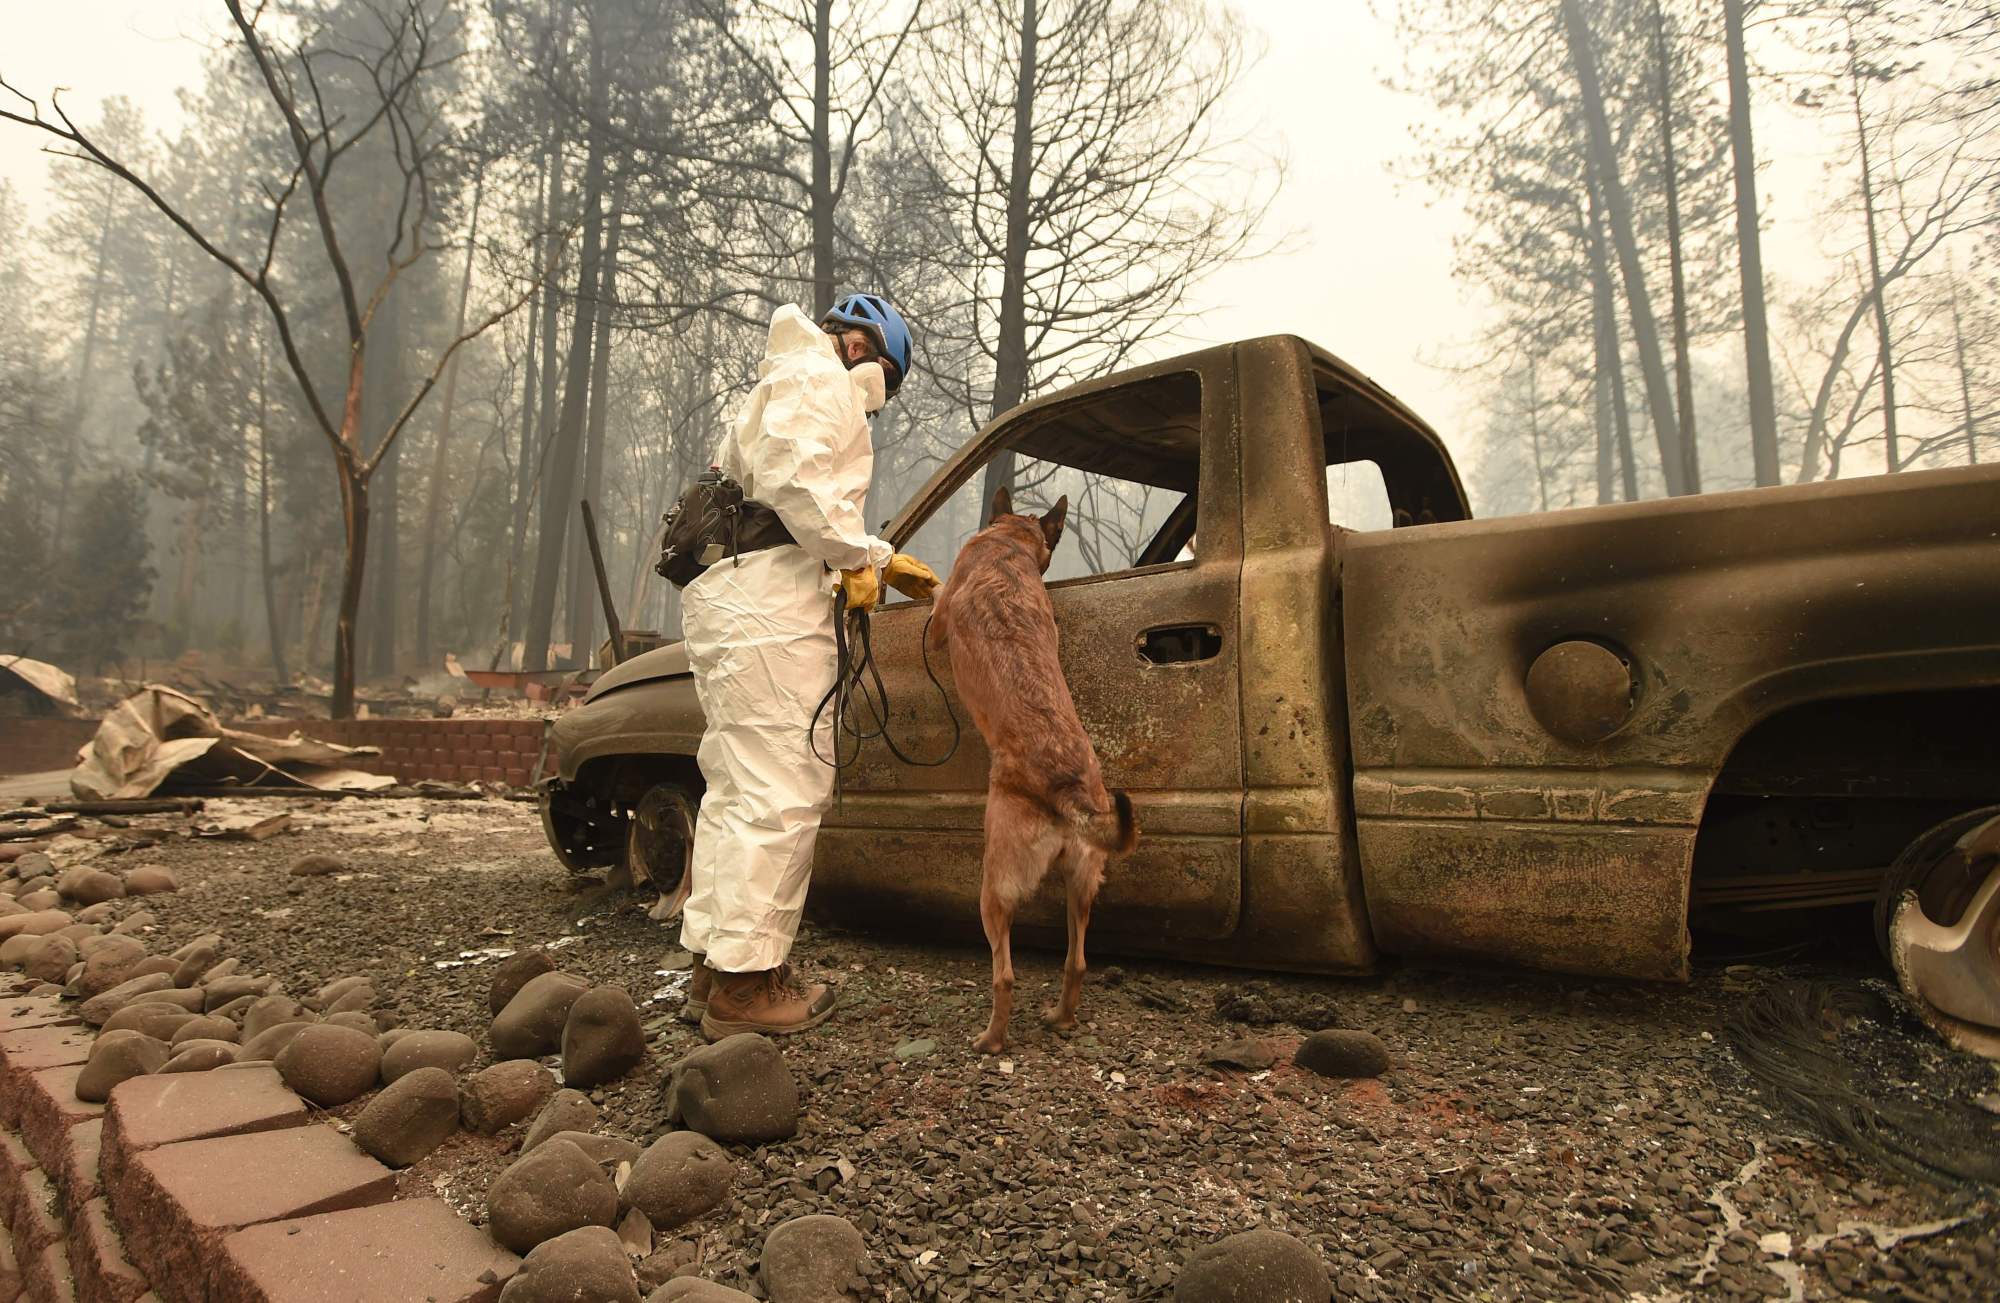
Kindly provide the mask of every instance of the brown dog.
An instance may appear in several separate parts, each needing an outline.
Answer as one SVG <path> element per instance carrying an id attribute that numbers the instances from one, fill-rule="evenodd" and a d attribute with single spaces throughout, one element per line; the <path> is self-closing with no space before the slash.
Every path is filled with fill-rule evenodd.
<path id="1" fill-rule="evenodd" d="M 966 543 L 937 599 L 930 630 L 934 645 L 948 648 L 957 690 L 991 752 L 980 914 L 993 956 L 993 1009 L 990 1024 L 973 1046 L 989 1055 L 1003 1049 L 1012 1006 L 1011 926 L 1016 907 L 1033 892 L 1052 865 L 1059 865 L 1067 881 L 1068 946 L 1060 1000 L 1043 1018 L 1059 1031 L 1074 1028 L 1085 967 L 1084 938 L 1107 857 L 1132 851 L 1139 834 L 1127 794 L 1107 791 L 1092 744 L 1082 727 L 1058 661 L 1056 624 L 1043 579 L 1063 527 L 1068 499 L 1040 518 L 1013 514 L 1009 491 L 1003 487 L 995 494 L 993 522 Z"/>

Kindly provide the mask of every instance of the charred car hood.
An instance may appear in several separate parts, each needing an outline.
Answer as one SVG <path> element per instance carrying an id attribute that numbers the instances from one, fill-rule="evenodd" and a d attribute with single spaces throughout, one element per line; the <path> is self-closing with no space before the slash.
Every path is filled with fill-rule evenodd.
<path id="1" fill-rule="evenodd" d="M 641 654 L 601 674 L 594 680 L 584 698 L 586 704 L 622 687 L 637 683 L 685 676 L 691 673 L 687 651 L 682 641 Z"/>

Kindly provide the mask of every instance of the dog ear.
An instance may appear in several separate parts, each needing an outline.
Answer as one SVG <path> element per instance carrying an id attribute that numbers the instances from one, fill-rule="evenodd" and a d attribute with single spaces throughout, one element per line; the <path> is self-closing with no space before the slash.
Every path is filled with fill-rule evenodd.
<path id="1" fill-rule="evenodd" d="M 1003 484 L 996 490 L 992 502 L 991 517 L 996 518 L 1000 516 L 1014 514 L 1009 488 Z"/>
<path id="2" fill-rule="evenodd" d="M 1039 523 L 1049 551 L 1053 552 L 1062 534 L 1066 518 L 1067 506 L 1067 496 L 1063 495 L 1052 509 L 1041 517 Z"/>

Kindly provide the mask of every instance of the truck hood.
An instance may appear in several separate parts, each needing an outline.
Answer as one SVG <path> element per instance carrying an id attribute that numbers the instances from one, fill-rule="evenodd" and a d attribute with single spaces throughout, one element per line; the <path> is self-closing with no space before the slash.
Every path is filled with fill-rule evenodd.
<path id="1" fill-rule="evenodd" d="M 692 672 L 684 642 L 677 642 L 639 655 L 599 675 L 592 683 L 584 698 L 586 704 L 622 687 L 636 683 L 685 676 Z"/>

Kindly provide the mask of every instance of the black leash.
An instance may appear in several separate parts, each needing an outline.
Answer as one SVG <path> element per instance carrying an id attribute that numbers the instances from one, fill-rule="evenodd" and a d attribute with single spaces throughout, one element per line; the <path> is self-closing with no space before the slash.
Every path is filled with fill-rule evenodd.
<path id="1" fill-rule="evenodd" d="M 864 742 L 878 737 L 896 758 L 907 765 L 926 768 L 943 766 L 954 756 L 963 733 L 948 695 L 930 662 L 928 634 L 935 607 L 924 623 L 921 648 L 925 671 L 951 721 L 952 739 L 944 754 L 935 760 L 915 759 L 904 751 L 889 730 L 889 699 L 873 654 L 870 614 L 865 611 L 847 612 L 844 591 L 836 591 L 834 601 L 837 678 L 815 710 L 808 735 L 815 757 L 835 770 L 837 775 L 858 761 Z M 834 707 L 834 756 L 830 759 L 819 751 L 817 732 L 829 704 Z M 872 727 L 855 717 L 854 704 L 857 700 L 866 708 Z M 842 756 L 841 734 L 853 738 L 853 753 Z M 848 637 L 848 616 L 852 614 L 859 645 Z"/>

